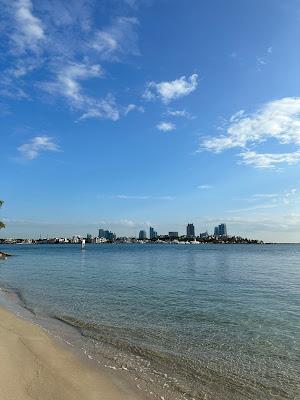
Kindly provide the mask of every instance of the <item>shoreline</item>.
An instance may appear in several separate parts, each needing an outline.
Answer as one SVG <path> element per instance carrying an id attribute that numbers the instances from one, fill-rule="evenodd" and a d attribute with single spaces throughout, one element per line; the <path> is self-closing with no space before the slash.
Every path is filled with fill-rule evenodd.
<path id="1" fill-rule="evenodd" d="M 98 399 L 117 400 L 139 400 L 143 398 L 134 389 L 120 382 L 116 376 L 112 376 L 76 354 L 53 338 L 40 327 L 29 321 L 0 306 L 0 384 L 1 400 L 8 400 L 14 399 L 23 400 L 31 399 L 56 400 L 94 400 Z"/>
<path id="2" fill-rule="evenodd" d="M 188 399 L 186 390 L 175 390 L 179 383 L 178 379 L 170 375 L 170 370 L 160 370 L 160 366 L 150 368 L 150 363 L 146 356 L 145 360 L 138 349 L 138 354 L 115 347 L 111 341 L 104 343 L 93 337 L 82 332 L 84 322 L 69 317 L 37 312 L 27 304 L 20 290 L 0 282 L 0 311 L 3 309 L 17 318 L 28 323 L 42 331 L 51 340 L 60 347 L 73 354 L 77 360 L 97 371 L 98 375 L 120 386 L 122 392 L 120 397 L 104 397 L 103 400 L 116 400 L 120 399 L 141 400 L 158 399 L 162 400 L 173 399 Z M 130 397 L 123 395 L 129 392 Z M 83 396 L 82 400 L 90 400 Z M 101 348 L 97 347 L 101 342 Z M 0 322 L 2 317 L 0 312 Z"/>

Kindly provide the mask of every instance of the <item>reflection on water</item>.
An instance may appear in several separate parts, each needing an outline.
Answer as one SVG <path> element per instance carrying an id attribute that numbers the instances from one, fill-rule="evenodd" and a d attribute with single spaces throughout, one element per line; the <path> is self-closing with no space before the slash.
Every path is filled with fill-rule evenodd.
<path id="1" fill-rule="evenodd" d="M 300 336 L 299 315 L 300 295 L 300 246 L 294 245 L 204 245 L 198 246 L 148 245 L 87 245 L 83 252 L 77 245 L 54 245 L 10 246 L 8 251 L 16 255 L 1 265 L 0 281 L 19 290 L 27 306 L 40 316 L 53 316 L 80 331 L 81 337 L 74 335 L 74 330 L 63 329 L 59 324 L 60 333 L 78 345 L 85 347 L 86 351 L 103 365 L 121 370 L 131 376 L 137 386 L 146 392 L 151 398 L 180 399 L 296 399 L 299 395 L 298 363 Z"/>

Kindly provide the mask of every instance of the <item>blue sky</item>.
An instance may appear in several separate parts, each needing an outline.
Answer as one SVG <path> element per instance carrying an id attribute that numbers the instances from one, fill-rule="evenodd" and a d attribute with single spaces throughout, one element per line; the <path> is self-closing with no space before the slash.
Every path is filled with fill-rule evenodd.
<path id="1" fill-rule="evenodd" d="M 229 233 L 273 241 L 300 241 L 300 49 L 300 1 L 258 0 L 200 1 L 154 0 L 66 1 L 58 0 L 0 0 L 1 12 L 0 30 L 1 36 L 0 120 L 1 144 L 1 197 L 6 201 L 0 215 L 7 222 L 7 229 L 1 232 L 2 236 L 34 236 L 96 233 L 99 227 L 112 229 L 118 234 L 137 234 L 138 230 L 152 225 L 162 234 L 174 229 L 184 233 L 186 222 L 194 222 L 197 231 L 212 231 L 215 224 L 226 221 Z"/>

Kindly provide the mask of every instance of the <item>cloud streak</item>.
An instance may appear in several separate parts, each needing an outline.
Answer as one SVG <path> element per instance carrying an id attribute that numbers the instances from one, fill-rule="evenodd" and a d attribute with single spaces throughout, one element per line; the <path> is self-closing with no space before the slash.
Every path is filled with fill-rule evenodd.
<path id="1" fill-rule="evenodd" d="M 95 36 L 91 42 L 90 47 L 96 51 L 100 55 L 101 59 L 108 61 L 119 61 L 124 56 L 129 54 L 137 56 L 140 54 L 138 46 L 138 38 L 135 29 L 138 24 L 137 18 L 131 17 L 118 17 L 112 24 L 112 25 L 102 30 L 98 30 L 95 34 Z"/>
<path id="2" fill-rule="evenodd" d="M 168 110 L 166 114 L 167 115 L 174 117 L 179 117 L 189 119 L 194 119 L 195 117 L 190 114 L 190 113 L 185 110 Z"/>
<path id="3" fill-rule="evenodd" d="M 15 28 L 13 33 L 11 37 L 14 42 L 17 51 L 22 53 L 29 50 L 36 53 L 39 49 L 39 45 L 42 40 L 45 39 L 44 28 L 42 23 L 39 18 L 33 15 L 33 6 L 31 0 L 19 0 L 13 4 L 13 8 L 15 23 Z"/>
<path id="4" fill-rule="evenodd" d="M 300 159 L 300 151 L 293 152 L 289 153 L 279 153 L 275 154 L 269 153 L 258 153 L 254 151 L 246 151 L 240 153 L 241 160 L 241 164 L 253 166 L 257 168 L 270 168 L 274 169 L 277 165 L 285 163 L 289 165 L 294 165 L 298 163 Z"/>
<path id="5" fill-rule="evenodd" d="M 247 165 L 251 165 L 258 168 L 273 168 L 278 164 L 285 164 L 292 165 L 298 163 L 300 159 L 300 150 L 288 153 L 260 153 L 252 149 L 252 147 L 266 142 L 267 140 L 274 139 L 281 145 L 285 145 L 290 144 L 300 146 L 300 97 L 289 97 L 273 101 L 266 104 L 255 113 L 248 115 L 242 110 L 232 116 L 230 120 L 225 134 L 219 136 L 207 138 L 201 141 L 200 149 L 210 151 L 216 153 L 220 153 L 227 149 L 239 148 L 243 150 L 239 153 L 241 159 L 241 163 Z"/>
<path id="6" fill-rule="evenodd" d="M 211 185 L 204 184 L 206 185 L 200 185 L 196 188 L 203 190 L 208 190 L 213 188 L 213 186 Z"/>
<path id="7" fill-rule="evenodd" d="M 116 195 L 112 195 L 108 196 L 104 195 L 99 195 L 98 198 L 121 199 L 119 200 L 162 200 L 167 201 L 174 200 L 174 197 L 172 196 L 164 196 L 144 195 L 132 195 L 122 194 L 118 194 Z"/>
<path id="8" fill-rule="evenodd" d="M 23 158 L 28 160 L 32 160 L 38 157 L 41 152 L 50 151 L 55 152 L 60 151 L 60 149 L 58 145 L 54 143 L 53 139 L 51 137 L 45 136 L 37 136 L 33 138 L 29 141 L 30 142 L 25 143 L 18 147 L 18 150 L 21 154 Z"/>
<path id="9" fill-rule="evenodd" d="M 99 99 L 88 95 L 84 93 L 81 82 L 88 79 L 95 78 L 103 78 L 103 70 L 99 64 L 71 63 L 66 66 L 58 66 L 56 78 L 51 82 L 45 82 L 41 84 L 42 88 L 49 93 L 54 95 L 61 96 L 66 99 L 71 108 L 83 112 L 79 119 L 80 120 L 84 120 L 90 118 L 106 118 L 115 121 L 119 119 L 121 114 L 121 108 L 117 106 L 113 96 L 108 96 L 105 98 Z M 128 110 L 124 111 L 124 115 L 128 113 Z"/>

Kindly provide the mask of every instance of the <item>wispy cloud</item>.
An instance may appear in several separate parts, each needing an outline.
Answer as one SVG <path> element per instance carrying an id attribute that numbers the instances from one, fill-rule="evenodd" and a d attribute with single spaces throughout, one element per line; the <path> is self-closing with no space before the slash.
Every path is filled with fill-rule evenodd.
<path id="1" fill-rule="evenodd" d="M 166 116 L 167 115 L 175 117 L 180 117 L 188 119 L 194 119 L 195 117 L 190 114 L 190 113 L 185 110 L 169 110 L 166 112 Z"/>
<path id="2" fill-rule="evenodd" d="M 60 149 L 58 145 L 53 141 L 53 138 L 46 136 L 37 136 L 33 138 L 29 141 L 30 142 L 25 143 L 18 147 L 18 150 L 21 154 L 23 158 L 28 160 L 32 160 L 38 157 L 41 152 L 50 151 L 56 151 L 54 152 L 60 151 Z"/>
<path id="3" fill-rule="evenodd" d="M 90 45 L 100 56 L 103 60 L 114 61 L 119 61 L 121 56 L 131 54 L 136 56 L 140 54 L 138 46 L 138 37 L 135 29 L 138 24 L 138 20 L 133 17 L 119 17 L 109 27 L 97 31 Z"/>
<path id="4" fill-rule="evenodd" d="M 71 63 L 66 66 L 58 67 L 57 76 L 57 80 L 53 82 L 44 83 L 43 86 L 46 90 L 52 93 L 57 93 L 71 100 L 76 106 L 80 108 L 85 101 L 81 86 L 80 81 L 85 80 L 91 78 L 98 78 L 103 76 L 103 72 L 101 66 L 96 64 L 94 65 L 90 65 L 82 63 Z"/>
<path id="5" fill-rule="evenodd" d="M 106 118 L 115 121 L 119 119 L 121 114 L 121 107 L 118 107 L 113 96 L 108 95 L 106 98 L 99 99 L 88 95 L 84 93 L 81 83 L 84 80 L 94 78 L 103 78 L 103 71 L 100 65 L 97 64 L 91 65 L 83 63 L 72 63 L 66 66 L 58 66 L 57 71 L 56 80 L 42 83 L 41 87 L 49 93 L 63 97 L 67 100 L 69 105 L 74 109 L 83 112 L 79 119 L 82 120 L 89 118 Z M 126 110 L 126 115 L 129 111 L 131 110 Z"/>
<path id="6" fill-rule="evenodd" d="M 33 13 L 33 6 L 31 0 L 19 0 L 12 3 L 12 9 L 14 16 L 15 21 L 14 28 L 11 38 L 15 45 L 15 50 L 19 52 L 33 51 L 34 52 L 38 51 L 40 42 L 45 39 L 44 28 L 42 23 L 40 19 L 36 17 Z"/>
<path id="7" fill-rule="evenodd" d="M 206 185 L 200 185 L 196 188 L 203 190 L 208 190 L 213 188 L 213 186 L 211 185 L 204 184 Z"/>
<path id="8" fill-rule="evenodd" d="M 268 209 L 277 207 L 277 204 L 260 204 L 262 205 L 257 205 L 250 207 L 235 209 L 228 210 L 227 212 L 231 213 L 235 213 L 246 212 L 255 211 L 263 209 Z"/>
<path id="9" fill-rule="evenodd" d="M 119 194 L 115 195 L 99 195 L 98 198 L 121 199 L 119 200 L 162 200 L 169 201 L 174 199 L 174 197 L 172 196 L 165 196 L 145 195 L 132 195 L 122 194 Z"/>
<path id="10" fill-rule="evenodd" d="M 129 105 L 125 106 L 123 111 L 124 115 L 126 115 L 132 111 L 136 110 L 142 113 L 146 112 L 145 111 L 144 107 L 139 105 L 133 104 L 127 104 Z"/>
<path id="11" fill-rule="evenodd" d="M 219 153 L 225 150 L 235 148 L 241 148 L 242 150 L 239 154 L 241 158 L 241 163 L 259 168 L 272 168 L 279 164 L 296 164 L 300 159 L 300 150 L 289 153 L 259 153 L 252 149 L 248 150 L 248 146 L 256 146 L 270 139 L 276 139 L 280 145 L 291 144 L 300 146 L 300 97 L 292 97 L 269 102 L 256 112 L 252 114 L 248 115 L 242 110 L 235 114 L 231 117 L 225 134 L 220 136 L 204 139 L 201 143 L 201 149 Z"/>
<path id="12" fill-rule="evenodd" d="M 31 98 L 41 89 L 49 94 L 52 100 L 64 100 L 72 111 L 81 114 L 77 120 L 84 120 L 88 118 L 106 118 L 115 121 L 134 109 L 141 111 L 140 106 L 133 106 L 132 102 L 128 105 L 119 105 L 116 99 L 116 95 L 112 95 L 109 90 L 100 96 L 88 94 L 86 82 L 96 78 L 109 79 L 111 75 L 104 73 L 103 66 L 98 62 L 106 62 L 125 61 L 126 56 L 139 54 L 137 29 L 139 21 L 133 17 L 121 16 L 112 20 L 111 24 L 103 27 L 95 26 L 93 15 L 96 3 L 83 0 L 79 0 L 71 5 L 66 2 L 55 0 L 48 2 L 35 2 L 33 7 L 32 0 L 0 0 L 3 4 L 3 12 L 0 18 L 1 27 L 7 41 L 8 52 L 7 69 L 3 71 L 0 79 L 2 86 L 0 95 L 21 99 L 27 99 L 29 91 Z M 26 81 L 27 75 L 34 71 L 38 73 L 39 79 L 33 85 L 31 80 Z"/>
<path id="13" fill-rule="evenodd" d="M 162 102 L 167 104 L 171 101 L 190 94 L 195 91 L 198 85 L 198 74 L 194 74 L 189 77 L 183 76 L 178 79 L 172 81 L 168 81 L 156 83 L 157 82 L 149 82 L 143 96 L 147 100 L 151 100 L 157 98 L 159 98 Z"/>
<path id="14" fill-rule="evenodd" d="M 254 205 L 250 207 L 236 209 L 234 210 L 229 210 L 228 212 L 256 211 L 256 210 L 272 208 L 277 207 L 284 208 L 287 206 L 294 204 L 299 201 L 299 197 L 297 195 L 297 188 L 292 188 L 280 193 L 260 193 L 254 194 L 248 198 L 241 199 L 237 199 L 237 200 L 249 203 L 254 203 Z"/>
<path id="15" fill-rule="evenodd" d="M 257 57 L 256 59 L 257 65 L 260 66 L 258 67 L 263 66 L 267 64 L 266 60 L 262 57 Z"/>
<path id="16" fill-rule="evenodd" d="M 266 53 L 262 56 L 257 56 L 256 59 L 257 70 L 260 71 L 261 71 L 263 66 L 267 65 L 270 60 L 270 58 L 272 54 L 273 50 L 272 46 L 269 46 L 265 52 Z"/>
<path id="17" fill-rule="evenodd" d="M 160 122 L 157 126 L 157 128 L 158 130 L 166 132 L 175 130 L 176 129 L 176 125 L 171 122 L 162 121 L 164 122 Z"/>
<path id="18" fill-rule="evenodd" d="M 288 191 L 285 192 L 283 196 L 283 203 L 286 205 L 288 205 L 294 202 L 297 191 L 297 189 L 295 188 L 293 188 Z"/>
<path id="19" fill-rule="evenodd" d="M 254 194 L 252 197 L 252 198 L 257 199 L 271 199 L 278 198 L 279 194 L 277 193 L 257 193 L 259 194 Z"/>
<path id="20" fill-rule="evenodd" d="M 241 163 L 246 165 L 250 165 L 259 168 L 275 168 L 277 164 L 285 163 L 289 165 L 294 165 L 298 163 L 300 159 L 300 151 L 297 151 L 289 153 L 279 153 L 275 154 L 271 153 L 258 153 L 254 151 L 247 151 L 239 153 L 242 159 Z"/>

